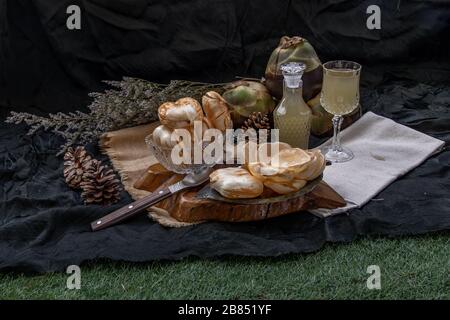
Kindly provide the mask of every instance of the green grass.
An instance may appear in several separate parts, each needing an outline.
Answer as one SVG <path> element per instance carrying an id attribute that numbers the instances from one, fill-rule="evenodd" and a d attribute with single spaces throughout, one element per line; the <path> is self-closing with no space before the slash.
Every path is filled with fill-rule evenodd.
<path id="1" fill-rule="evenodd" d="M 5 299 L 215 299 L 393 299 L 450 299 L 450 233 L 443 233 L 428 236 L 392 239 L 378 238 L 365 238 L 346 245 L 342 244 L 328 245 L 317 253 L 302 255 L 292 255 L 280 258 L 263 259 L 259 258 L 191 259 L 178 262 L 160 262 L 140 264 L 100 262 L 81 265 L 82 278 L 81 290 L 66 290 L 67 273 L 55 273 L 36 276 L 29 276 L 18 274 L 0 274 L 0 298 Z M 367 275 L 366 270 L 368 265 L 379 265 L 381 269 L 381 290 L 369 290 L 366 286 Z"/>

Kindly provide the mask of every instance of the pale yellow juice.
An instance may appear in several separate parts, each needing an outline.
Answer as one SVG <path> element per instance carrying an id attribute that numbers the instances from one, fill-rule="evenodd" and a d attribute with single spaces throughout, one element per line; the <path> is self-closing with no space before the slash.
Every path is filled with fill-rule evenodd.
<path id="1" fill-rule="evenodd" d="M 302 108 L 298 105 L 294 105 L 289 108 L 288 106 L 282 106 L 274 112 L 274 122 L 275 128 L 279 129 L 279 140 L 289 144 L 293 147 L 308 149 L 311 121 L 311 113 L 306 105 Z"/>
<path id="2" fill-rule="evenodd" d="M 302 89 L 303 83 L 301 78 L 306 67 L 303 63 L 290 62 L 292 63 L 283 64 L 281 68 L 283 72 L 284 81 L 283 94 L 282 99 L 273 113 L 275 129 L 279 129 L 279 140 L 297 148 L 308 149 L 312 113 L 310 108 L 303 99 L 302 94 Z"/>
<path id="3" fill-rule="evenodd" d="M 325 110 L 334 115 L 344 115 L 350 113 L 355 110 L 359 102 L 359 75 L 354 74 L 354 70 L 348 69 L 336 69 L 334 70 L 327 70 L 324 75 L 321 97 L 321 103 Z"/>

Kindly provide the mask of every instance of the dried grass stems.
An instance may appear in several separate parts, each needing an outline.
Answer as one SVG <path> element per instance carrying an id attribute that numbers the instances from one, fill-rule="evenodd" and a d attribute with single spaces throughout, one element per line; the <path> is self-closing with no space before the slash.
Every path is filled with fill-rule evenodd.
<path id="1" fill-rule="evenodd" d="M 6 120 L 7 123 L 26 123 L 30 128 L 27 134 L 32 135 L 40 130 L 51 131 L 65 139 L 65 143 L 61 147 L 58 155 L 62 154 L 72 145 L 84 145 L 95 140 L 107 131 L 116 130 L 152 122 L 157 120 L 157 108 L 166 101 L 174 101 L 180 98 L 188 96 L 200 100 L 202 95 L 211 90 L 222 93 L 226 84 L 214 84 L 181 80 L 174 80 L 167 84 L 161 84 L 135 78 L 126 77 L 121 81 L 105 81 L 111 88 L 101 93 L 95 92 L 88 95 L 94 99 L 88 107 L 89 112 L 85 113 L 80 111 L 50 114 L 46 117 L 34 115 L 29 113 L 18 113 L 13 111 Z"/>

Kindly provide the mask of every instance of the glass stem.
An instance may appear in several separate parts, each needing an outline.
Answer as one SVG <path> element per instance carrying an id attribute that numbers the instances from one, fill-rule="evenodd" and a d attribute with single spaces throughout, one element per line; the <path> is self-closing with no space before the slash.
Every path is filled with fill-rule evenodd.
<path id="1" fill-rule="evenodd" d="M 338 152 L 342 151 L 342 149 L 340 141 L 340 134 L 343 117 L 338 115 L 334 115 L 332 121 L 334 129 L 334 132 L 332 144 L 332 149 L 334 152 Z"/>

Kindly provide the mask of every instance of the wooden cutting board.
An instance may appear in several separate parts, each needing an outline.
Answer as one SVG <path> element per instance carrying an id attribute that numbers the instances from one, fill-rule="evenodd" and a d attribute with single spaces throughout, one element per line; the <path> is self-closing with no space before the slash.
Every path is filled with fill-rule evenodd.
<path id="1" fill-rule="evenodd" d="M 322 181 L 313 191 L 305 195 L 295 198 L 276 203 L 260 204 L 248 204 L 238 205 L 206 199 L 200 199 L 196 198 L 196 193 L 201 187 L 194 188 L 183 191 L 159 203 L 157 207 L 166 210 L 174 218 L 179 221 L 191 223 L 210 220 L 219 221 L 241 222 L 262 220 L 287 214 L 302 211 L 319 208 L 336 208 L 345 206 L 345 201 L 340 195 L 324 182 Z M 159 164 L 151 166 L 143 176 L 135 182 L 134 188 L 154 192 L 181 180 L 183 176 L 169 172 Z M 266 190 L 264 196 L 268 197 L 271 196 L 270 191 Z"/>

